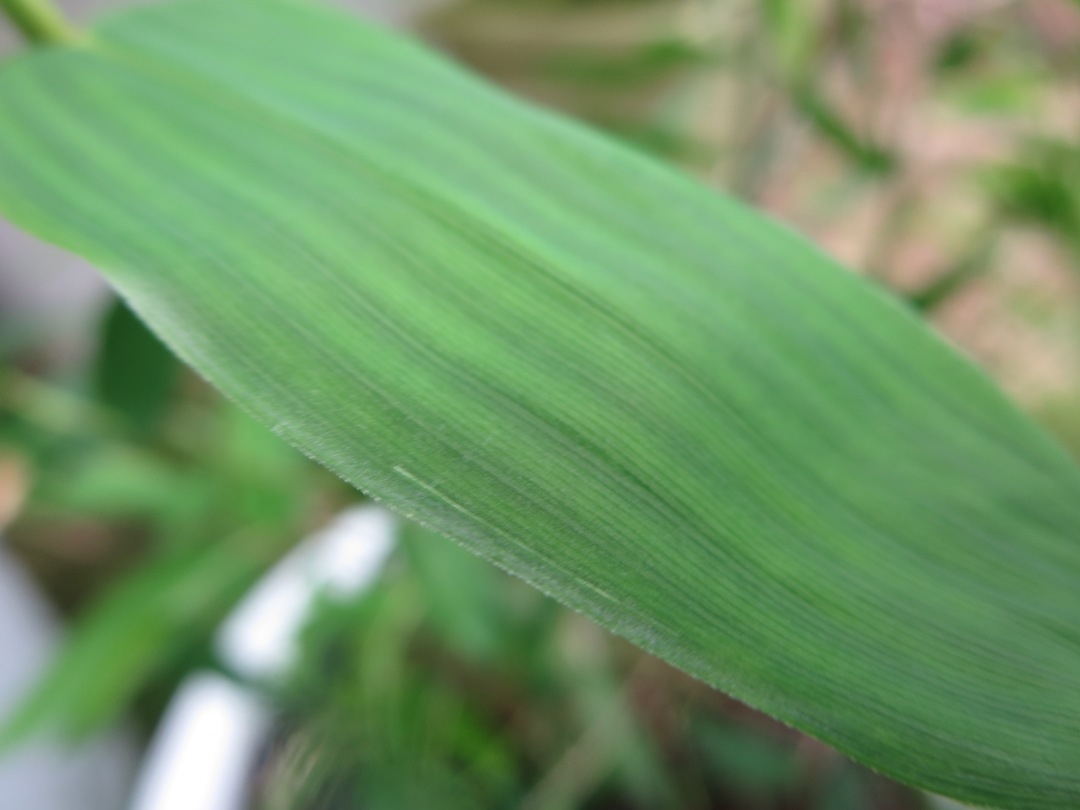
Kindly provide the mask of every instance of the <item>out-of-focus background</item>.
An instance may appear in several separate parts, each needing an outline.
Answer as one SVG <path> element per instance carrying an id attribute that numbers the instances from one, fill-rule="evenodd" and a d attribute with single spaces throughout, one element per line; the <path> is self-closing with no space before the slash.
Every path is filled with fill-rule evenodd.
<path id="1" fill-rule="evenodd" d="M 411 29 L 512 92 L 573 115 L 770 212 L 909 302 L 1072 450 L 1080 450 L 1080 137 L 1080 3 L 1057 0 L 439 0 L 422 3 L 353 0 L 359 12 Z M 0 754 L 0 808 L 117 808 L 176 687 L 195 671 L 228 671 L 212 643 L 215 627 L 276 560 L 359 496 L 255 425 L 174 360 L 108 292 L 90 267 L 0 224 L 0 717 L 79 736 L 78 748 L 37 741 Z M 404 536 L 374 587 L 355 598 L 321 599 L 303 636 L 301 662 L 264 694 L 278 717 L 251 777 L 250 809 L 400 808 L 914 810 L 938 801 L 898 786 L 667 667 L 445 541 L 413 531 Z M 123 0 L 68 0 L 59 4 L 81 21 Z M 20 47 L 11 31 L 0 28 L 0 59 Z"/>

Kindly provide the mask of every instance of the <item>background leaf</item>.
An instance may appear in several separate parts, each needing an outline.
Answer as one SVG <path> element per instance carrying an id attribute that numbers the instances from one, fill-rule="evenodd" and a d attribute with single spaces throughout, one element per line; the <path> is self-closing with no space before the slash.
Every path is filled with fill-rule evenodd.
<path id="1" fill-rule="evenodd" d="M 105 316 L 102 332 L 103 347 L 100 353 L 96 375 L 100 401 L 124 417 L 134 431 L 146 434 L 156 426 L 168 405 L 172 388 L 178 376 L 179 366 L 175 357 L 121 300 L 117 300 L 109 308 Z"/>
<path id="2" fill-rule="evenodd" d="M 109 593 L 72 631 L 72 640 L 31 695 L 0 728 L 0 754 L 42 728 L 76 736 L 100 729 L 107 721 L 112 720 L 150 678 L 162 676 L 186 657 L 198 654 L 209 661 L 209 654 L 199 648 L 198 640 L 224 617 L 227 611 L 281 553 L 280 541 L 269 534 L 251 533 L 224 538 L 216 545 L 179 549 L 159 559 Z"/>

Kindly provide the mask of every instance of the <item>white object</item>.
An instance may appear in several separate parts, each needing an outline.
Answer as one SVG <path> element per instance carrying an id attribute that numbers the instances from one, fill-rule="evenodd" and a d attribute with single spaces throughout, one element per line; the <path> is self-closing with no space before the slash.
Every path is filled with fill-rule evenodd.
<path id="1" fill-rule="evenodd" d="M 360 593 L 375 580 L 393 548 L 397 522 L 390 512 L 379 506 L 362 506 L 345 511 L 326 528 L 306 540 L 272 569 L 224 622 L 216 638 L 216 649 L 223 663 L 243 678 L 254 681 L 279 679 L 286 676 L 297 660 L 300 635 L 319 596 L 343 599 Z M 244 807 L 253 766 L 273 721 L 273 710 L 250 688 L 213 673 L 200 673 L 189 678 L 177 693 L 150 746 L 133 795 L 130 810 L 237 810 Z"/>
<path id="2" fill-rule="evenodd" d="M 24 810 L 111 810 L 122 805 L 128 789 L 135 762 L 134 744 L 127 735 L 115 731 L 76 745 L 62 745 L 52 741 L 31 742 L 0 758 L 0 808 Z M 5 551 L 0 537 L 0 704 L 0 724 L 19 703 L 47 667 L 59 640 L 59 623 L 52 614 L 46 601 L 15 558 Z"/>
<path id="3" fill-rule="evenodd" d="M 272 718 L 271 712 L 247 689 L 219 675 L 206 673 L 193 676 L 182 685 L 173 699 L 149 749 L 132 798 L 131 807 L 161 810 L 234 810 L 243 806 L 254 756 L 269 730 Z"/>
<path id="4" fill-rule="evenodd" d="M 360 592 L 374 580 L 393 546 L 395 519 L 391 513 L 380 507 L 365 506 L 346 511 L 325 529 L 307 540 L 276 566 L 243 601 L 224 623 L 217 636 L 216 651 L 223 662 L 238 675 L 251 680 L 272 679 L 287 674 L 297 660 L 299 635 L 310 614 L 314 602 L 320 594 L 341 598 Z"/>

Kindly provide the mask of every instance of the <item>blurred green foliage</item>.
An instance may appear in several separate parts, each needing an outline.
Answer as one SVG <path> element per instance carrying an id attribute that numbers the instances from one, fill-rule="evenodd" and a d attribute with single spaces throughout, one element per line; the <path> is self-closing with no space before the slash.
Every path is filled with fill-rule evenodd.
<path id="1" fill-rule="evenodd" d="M 102 326 L 101 343 L 95 373 L 98 398 L 105 407 L 123 416 L 127 424 L 134 430 L 146 433 L 155 430 L 168 407 L 180 365 L 179 361 L 147 328 L 121 300 L 113 302 L 106 314 Z M 139 369 L 139 374 L 133 374 L 131 369 Z"/>
<path id="2" fill-rule="evenodd" d="M 75 613 L 68 644 L 36 693 L 0 732 L 0 745 L 19 741 L 26 733 L 44 727 L 65 734 L 84 734 L 115 718 L 139 696 L 150 697 L 146 722 L 150 724 L 174 683 L 194 667 L 209 661 L 208 639 L 223 616 L 280 555 L 320 516 L 315 507 L 349 498 L 344 487 L 179 369 L 177 361 L 118 303 L 103 315 L 98 349 L 81 378 L 48 381 L 21 371 L 18 350 L 5 358 L 0 385 L 0 447 L 5 454 L 18 453 L 33 476 L 31 497 L 9 539 L 36 571 L 62 607 Z"/>

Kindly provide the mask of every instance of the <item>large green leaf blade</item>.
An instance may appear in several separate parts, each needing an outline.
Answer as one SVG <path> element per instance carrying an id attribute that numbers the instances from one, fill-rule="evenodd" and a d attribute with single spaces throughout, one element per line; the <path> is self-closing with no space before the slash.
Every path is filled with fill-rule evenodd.
<path id="1" fill-rule="evenodd" d="M 960 798 L 1009 808 L 1070 807 L 1080 803 L 1080 478 L 1072 462 L 1014 410 L 986 380 L 905 311 L 785 230 L 643 158 L 488 88 L 414 45 L 334 12 L 282 0 L 192 0 L 128 13 L 102 26 L 91 45 L 31 53 L 0 72 L 0 210 L 25 228 L 96 261 L 133 306 L 186 360 L 283 436 L 359 487 L 493 560 L 675 665 L 899 778 Z"/>

